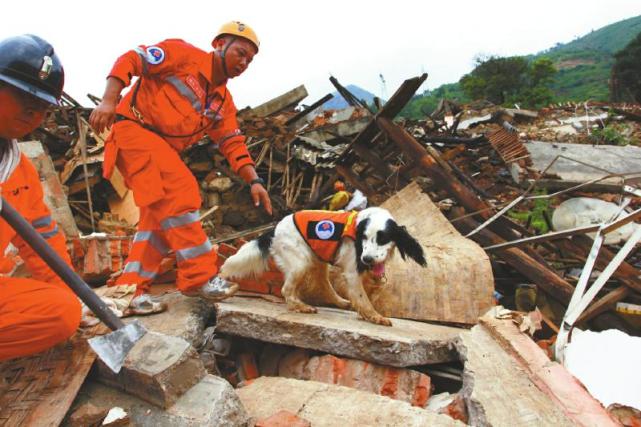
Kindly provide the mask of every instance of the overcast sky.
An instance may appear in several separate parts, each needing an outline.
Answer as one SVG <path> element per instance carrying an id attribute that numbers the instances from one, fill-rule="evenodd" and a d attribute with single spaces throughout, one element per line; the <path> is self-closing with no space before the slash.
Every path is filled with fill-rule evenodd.
<path id="1" fill-rule="evenodd" d="M 261 50 L 248 70 L 228 84 L 238 107 L 255 106 L 303 83 L 310 94 L 302 103 L 310 104 L 334 89 L 328 79 L 331 73 L 344 85 L 355 84 L 380 96 L 389 97 L 404 80 L 426 72 L 430 75 L 419 92 L 455 81 L 473 68 L 474 57 L 480 53 L 504 56 L 535 53 L 561 42 L 566 43 L 593 30 L 620 20 L 641 15 L 641 0 L 556 0 L 520 1 L 470 0 L 430 2 L 426 1 L 297 1 L 237 0 L 230 2 L 211 1 L 111 0 L 106 2 L 49 0 L 3 1 L 3 21 L 0 27 L 0 38 L 26 33 L 37 34 L 51 42 L 61 57 L 66 71 L 65 90 L 84 105 L 91 105 L 85 94 L 102 95 L 105 77 L 117 56 L 140 44 L 152 44 L 167 38 L 180 38 L 209 51 L 211 39 L 222 22 L 239 19 L 254 27 L 261 41 Z M 379 75 L 383 75 L 386 85 L 384 89 Z"/>

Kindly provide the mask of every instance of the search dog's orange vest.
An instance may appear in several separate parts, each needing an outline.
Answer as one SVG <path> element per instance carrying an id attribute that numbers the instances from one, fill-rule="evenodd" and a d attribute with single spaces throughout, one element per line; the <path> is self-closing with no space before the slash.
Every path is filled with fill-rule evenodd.
<path id="1" fill-rule="evenodd" d="M 316 255 L 322 260 L 329 263 L 333 263 L 338 249 L 339 248 L 343 238 L 349 238 L 355 241 L 356 235 L 356 210 L 352 212 L 313 210 L 294 212 L 293 217 L 297 229 L 305 241 Z"/>

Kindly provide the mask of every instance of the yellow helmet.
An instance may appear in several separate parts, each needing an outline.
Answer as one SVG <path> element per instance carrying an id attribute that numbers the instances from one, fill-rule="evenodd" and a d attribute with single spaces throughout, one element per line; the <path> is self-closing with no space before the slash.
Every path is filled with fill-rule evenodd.
<path id="1" fill-rule="evenodd" d="M 246 39 L 253 43 L 258 51 L 260 43 L 256 34 L 252 28 L 242 22 L 238 21 L 231 21 L 222 25 L 219 30 L 212 42 L 212 46 L 215 41 L 220 37 L 226 35 L 231 35 L 241 37 Z"/>

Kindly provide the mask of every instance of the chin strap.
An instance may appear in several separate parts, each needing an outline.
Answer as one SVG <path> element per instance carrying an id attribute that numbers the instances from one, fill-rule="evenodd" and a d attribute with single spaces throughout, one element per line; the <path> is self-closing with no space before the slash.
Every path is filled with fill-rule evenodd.
<path id="1" fill-rule="evenodd" d="M 220 55 L 222 61 L 222 65 L 224 73 L 226 78 L 230 78 L 226 65 L 226 52 L 236 39 L 236 37 L 232 36 L 231 40 L 230 40 L 221 52 Z"/>

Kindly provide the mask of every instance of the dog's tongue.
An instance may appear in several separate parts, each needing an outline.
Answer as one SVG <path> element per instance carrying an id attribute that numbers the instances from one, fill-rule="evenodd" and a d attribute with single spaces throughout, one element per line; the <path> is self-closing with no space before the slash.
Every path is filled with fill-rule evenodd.
<path id="1" fill-rule="evenodd" d="M 382 277 L 384 275 L 385 271 L 385 265 L 384 263 L 380 263 L 374 265 L 371 270 L 374 275 L 378 277 Z"/>

